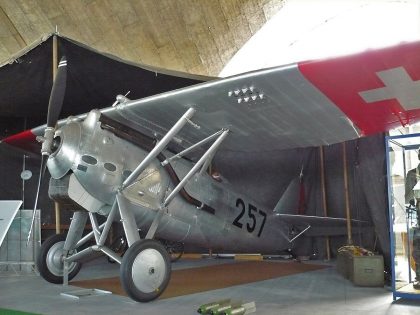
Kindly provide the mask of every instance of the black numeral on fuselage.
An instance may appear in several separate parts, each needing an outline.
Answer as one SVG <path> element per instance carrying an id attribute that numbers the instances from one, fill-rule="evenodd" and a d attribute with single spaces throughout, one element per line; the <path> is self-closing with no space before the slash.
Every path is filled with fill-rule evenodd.
<path id="1" fill-rule="evenodd" d="M 257 225 L 257 214 L 262 217 L 260 227 L 257 236 L 260 237 L 264 227 L 266 220 L 267 215 L 264 211 L 256 209 L 257 207 L 249 203 L 247 209 L 248 207 L 247 215 L 249 220 L 247 220 L 246 224 L 246 228 L 249 233 L 253 233 Z M 233 222 L 233 226 L 234 225 L 240 228 L 243 228 L 243 224 L 241 221 L 246 211 L 246 204 L 242 199 L 238 198 L 236 201 L 236 207 L 240 209 L 240 212 Z"/>

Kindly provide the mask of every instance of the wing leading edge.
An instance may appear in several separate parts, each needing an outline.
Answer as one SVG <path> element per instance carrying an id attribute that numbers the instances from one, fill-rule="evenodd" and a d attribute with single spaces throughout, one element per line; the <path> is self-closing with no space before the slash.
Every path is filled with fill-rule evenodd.
<path id="1" fill-rule="evenodd" d="M 420 41 L 365 52 L 349 56 L 331 59 L 306 62 L 252 72 L 228 78 L 220 79 L 138 100 L 129 101 L 101 110 L 111 118 L 149 136 L 160 138 L 164 135 L 189 107 L 195 107 L 196 113 L 192 119 L 195 124 L 185 127 L 177 136 L 176 141 L 182 147 L 186 147 L 223 128 L 228 128 L 232 132 L 222 145 L 219 151 L 248 152 L 263 152 L 303 147 L 325 145 L 341 142 L 374 133 L 382 132 L 409 123 L 417 122 L 420 117 Z M 34 136 L 41 134 L 42 127 L 30 131 Z M 14 145 L 17 138 L 7 138 L 3 141 Z M 26 137 L 27 141 L 34 137 Z"/>
<path id="2" fill-rule="evenodd" d="M 179 134 L 179 141 L 185 144 L 194 142 L 222 128 L 229 128 L 232 132 L 221 148 L 221 151 L 225 150 L 241 152 L 260 152 L 332 144 L 379 132 L 383 132 L 405 124 L 417 122 L 420 117 L 420 41 L 382 49 L 372 50 L 349 56 L 330 59 L 306 62 L 257 71 L 209 82 L 140 100 L 130 101 L 108 112 L 113 118 L 149 133 L 163 134 L 188 107 L 194 107 L 197 111 L 193 121 L 201 126 L 200 130 L 188 127 Z"/>

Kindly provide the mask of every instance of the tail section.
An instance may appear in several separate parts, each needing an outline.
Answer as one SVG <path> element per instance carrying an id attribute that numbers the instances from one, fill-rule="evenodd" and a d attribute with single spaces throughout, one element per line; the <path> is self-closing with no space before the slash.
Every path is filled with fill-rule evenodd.
<path id="1" fill-rule="evenodd" d="M 347 232 L 347 226 L 346 228 L 347 220 L 344 218 L 325 217 L 315 216 L 292 215 L 288 214 L 277 214 L 277 219 L 286 223 L 290 226 L 294 227 L 298 230 L 305 230 L 305 236 L 332 236 L 345 235 Z M 368 228 L 368 222 L 364 221 L 356 220 L 352 219 L 351 223 L 353 227 L 353 232 L 358 232 L 363 231 L 364 228 Z"/>
<path id="2" fill-rule="evenodd" d="M 299 206 L 300 194 L 300 178 L 296 177 L 291 181 L 283 194 L 279 200 L 273 211 L 279 214 L 296 214 Z"/>
<path id="3" fill-rule="evenodd" d="M 278 220 L 283 222 L 290 226 L 293 233 L 289 238 L 293 240 L 303 234 L 307 236 L 324 236 L 345 235 L 347 232 L 346 218 L 339 218 L 303 215 L 301 210 L 302 200 L 302 176 L 300 176 L 295 178 L 291 181 L 275 207 L 273 211 Z M 361 231 L 368 226 L 368 222 L 356 220 L 351 220 L 351 224 L 359 231 Z"/>

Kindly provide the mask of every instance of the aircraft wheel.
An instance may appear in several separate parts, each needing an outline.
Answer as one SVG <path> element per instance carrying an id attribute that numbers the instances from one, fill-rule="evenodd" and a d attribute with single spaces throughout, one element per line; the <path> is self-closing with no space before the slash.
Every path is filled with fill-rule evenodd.
<path id="1" fill-rule="evenodd" d="M 120 269 L 120 278 L 122 286 L 128 295 L 133 299 L 139 302 L 147 302 L 155 299 L 164 291 L 168 284 L 171 273 L 171 269 L 170 258 L 165 248 L 160 242 L 150 239 L 145 240 L 139 240 L 130 246 L 123 257 Z"/>
<path id="2" fill-rule="evenodd" d="M 50 283 L 61 284 L 63 283 L 63 272 L 64 266 L 63 262 L 64 254 L 63 249 L 66 237 L 66 234 L 59 234 L 49 237 L 41 246 L 40 251 L 36 262 L 37 268 L 42 277 Z M 80 270 L 81 266 L 81 262 L 74 262 L 69 264 L 69 270 L 68 279 L 70 280 L 74 278 Z M 72 254 L 76 253 L 76 250 L 74 250 L 70 253 Z"/>

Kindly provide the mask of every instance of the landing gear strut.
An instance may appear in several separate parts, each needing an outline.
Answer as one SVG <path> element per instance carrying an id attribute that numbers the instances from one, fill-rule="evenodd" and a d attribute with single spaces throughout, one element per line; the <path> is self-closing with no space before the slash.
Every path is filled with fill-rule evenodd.
<path id="1" fill-rule="evenodd" d="M 170 241 L 162 239 L 157 238 L 156 240 L 162 243 L 169 255 L 171 263 L 178 261 L 184 253 L 184 245 L 182 242 Z M 126 239 L 124 235 L 120 235 L 122 236 L 117 237 L 110 247 L 113 251 L 117 253 L 122 257 L 123 257 L 128 248 L 128 244 Z M 108 257 L 108 262 L 114 263 L 116 262 L 112 258 Z"/>
<path id="2" fill-rule="evenodd" d="M 62 284 L 63 282 L 64 258 L 67 257 L 67 253 L 64 251 L 64 247 L 66 236 L 67 235 L 61 234 L 50 236 L 42 245 L 36 263 L 38 270 L 43 278 L 49 282 L 57 284 Z M 77 274 L 80 270 L 81 266 L 81 262 L 73 262 L 69 265 L 68 276 L 69 280 L 73 279 Z M 77 251 L 73 250 L 70 254 L 73 254 Z"/>
<path id="3" fill-rule="evenodd" d="M 161 243 L 163 244 L 167 251 L 170 257 L 170 261 L 173 262 L 175 262 L 179 260 L 182 256 L 184 252 L 184 244 L 181 242 L 176 242 L 164 240 L 160 240 Z"/>

